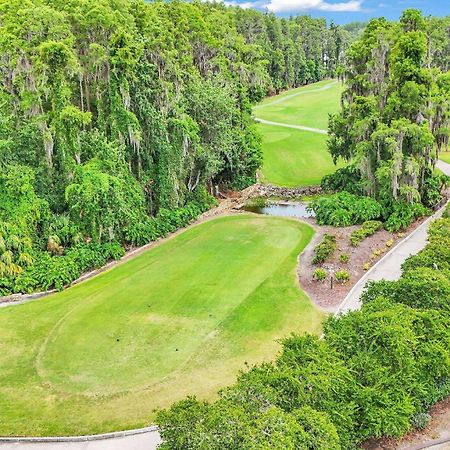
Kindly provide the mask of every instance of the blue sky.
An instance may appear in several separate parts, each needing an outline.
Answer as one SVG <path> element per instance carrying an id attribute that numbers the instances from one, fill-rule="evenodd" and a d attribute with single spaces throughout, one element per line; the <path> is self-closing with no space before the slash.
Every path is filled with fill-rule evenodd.
<path id="1" fill-rule="evenodd" d="M 407 8 L 416 8 L 422 10 L 425 15 L 430 14 L 440 16 L 450 15 L 450 0 L 230 0 L 224 2 L 231 4 L 239 4 L 245 7 L 253 7 L 257 9 L 272 11 L 281 16 L 288 16 L 292 14 L 308 14 L 314 17 L 324 17 L 337 23 L 347 23 L 353 21 L 366 21 L 372 17 L 377 17 L 382 16 L 393 20 L 398 18 L 403 10 Z"/>

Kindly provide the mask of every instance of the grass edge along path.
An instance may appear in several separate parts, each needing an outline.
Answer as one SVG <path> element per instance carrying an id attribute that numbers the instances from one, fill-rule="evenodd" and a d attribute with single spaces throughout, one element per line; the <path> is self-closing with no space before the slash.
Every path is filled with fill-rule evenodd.
<path id="1" fill-rule="evenodd" d="M 323 315 L 300 289 L 296 273 L 298 255 L 310 241 L 314 232 L 310 226 L 293 219 L 238 215 L 216 218 L 190 228 L 162 244 L 89 280 L 60 293 L 30 303 L 3 308 L 0 314 L 0 435 L 76 435 L 142 427 L 152 422 L 154 407 L 164 407 L 187 395 L 196 394 L 203 398 L 212 398 L 219 387 L 230 383 L 245 365 L 272 358 L 280 346 L 274 341 L 293 332 L 319 332 Z M 188 259 L 195 264 L 184 264 Z"/>

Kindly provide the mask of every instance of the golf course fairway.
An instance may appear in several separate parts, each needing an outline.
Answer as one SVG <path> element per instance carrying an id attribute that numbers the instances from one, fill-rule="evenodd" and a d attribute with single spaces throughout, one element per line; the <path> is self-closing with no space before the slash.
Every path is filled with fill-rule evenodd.
<path id="1" fill-rule="evenodd" d="M 256 118 L 275 123 L 280 125 L 262 123 L 258 124 L 263 140 L 263 155 L 262 182 L 282 186 L 292 187 L 319 184 L 323 176 L 333 172 L 337 170 L 327 149 L 327 137 L 325 132 L 328 127 L 328 114 L 337 112 L 340 107 L 340 97 L 343 89 L 341 84 L 332 80 L 326 80 L 314 84 L 290 90 L 276 96 L 267 98 L 254 108 L 253 113 Z M 314 131 L 295 129 L 299 126 L 318 130 Z"/>
<path id="2" fill-rule="evenodd" d="M 217 218 L 189 228 L 147 251 L 93 278 L 54 295 L 24 304 L 0 308 L 0 435 L 72 435 L 103 432 L 144 426 L 152 423 L 155 408 L 165 407 L 187 395 L 212 398 L 217 389 L 233 381 L 239 369 L 274 356 L 280 347 L 276 340 L 293 332 L 320 333 L 323 314 L 315 308 L 299 287 L 296 276 L 297 257 L 313 236 L 313 228 L 296 220 L 245 214 Z"/>

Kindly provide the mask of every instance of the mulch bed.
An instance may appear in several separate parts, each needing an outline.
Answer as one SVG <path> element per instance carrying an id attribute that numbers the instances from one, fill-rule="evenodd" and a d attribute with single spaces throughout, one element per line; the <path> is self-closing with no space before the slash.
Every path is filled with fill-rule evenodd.
<path id="1" fill-rule="evenodd" d="M 373 235 L 365 239 L 357 247 L 351 246 L 349 238 L 351 233 L 360 226 L 354 226 L 343 228 L 337 228 L 329 226 L 317 226 L 314 219 L 305 219 L 316 228 L 316 234 L 313 242 L 300 257 L 300 263 L 298 267 L 298 275 L 300 283 L 303 289 L 317 306 L 328 311 L 335 311 L 351 289 L 365 273 L 364 265 L 369 262 L 371 267 L 390 250 L 397 245 L 423 222 L 426 218 L 417 221 L 401 233 L 390 233 L 385 230 L 380 230 Z M 322 239 L 325 234 L 336 235 L 337 247 L 336 253 L 323 264 L 315 265 L 311 263 L 314 248 Z M 339 270 L 347 270 L 350 275 L 350 281 L 344 284 L 340 284 L 334 280 L 331 287 L 330 276 L 325 282 L 313 281 L 313 271 L 319 267 L 323 267 L 330 274 Z M 350 257 L 347 263 L 341 263 L 338 257 L 342 254 L 346 254 Z M 393 246 L 387 247 L 385 243 L 393 239 Z M 373 253 L 377 250 L 383 250 L 377 257 Z"/>

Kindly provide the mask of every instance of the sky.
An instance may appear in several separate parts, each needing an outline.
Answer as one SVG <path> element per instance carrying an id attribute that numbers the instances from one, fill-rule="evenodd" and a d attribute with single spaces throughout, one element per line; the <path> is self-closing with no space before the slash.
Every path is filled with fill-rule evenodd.
<path id="1" fill-rule="evenodd" d="M 268 10 L 273 12 L 280 16 L 285 16 L 302 14 L 306 14 L 316 17 L 323 17 L 332 20 L 336 23 L 343 24 L 355 21 L 366 21 L 373 17 L 378 17 L 383 16 L 391 20 L 397 20 L 404 9 L 409 8 L 414 8 L 422 10 L 425 15 L 430 15 L 443 16 L 450 15 L 450 0 L 230 0 L 224 2 L 227 4 L 240 5 L 245 8 L 252 7 L 263 11 Z"/>

